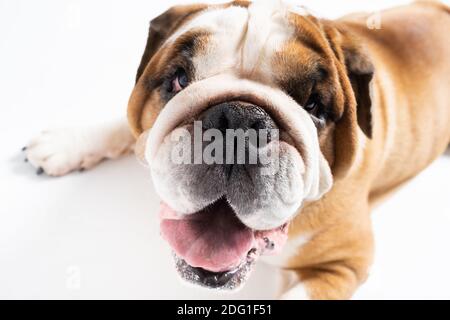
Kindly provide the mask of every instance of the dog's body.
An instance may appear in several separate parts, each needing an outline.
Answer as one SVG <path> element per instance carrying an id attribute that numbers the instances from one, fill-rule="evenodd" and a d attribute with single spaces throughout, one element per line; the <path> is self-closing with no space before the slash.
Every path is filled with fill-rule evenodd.
<path id="1" fill-rule="evenodd" d="M 349 298 L 357 287 L 365 280 L 372 259 L 373 242 L 369 210 L 380 200 L 417 174 L 444 152 L 450 141 L 450 42 L 445 31 L 450 29 L 450 10 L 443 5 L 433 2 L 420 2 L 381 12 L 381 29 L 369 29 L 367 25 L 368 15 L 361 14 L 349 16 L 333 22 L 323 21 L 324 31 L 331 22 L 334 28 L 359 40 L 368 52 L 375 71 L 372 83 L 370 129 L 356 130 L 350 135 L 342 134 L 342 130 L 352 130 L 350 126 L 336 129 L 335 145 L 322 144 L 321 149 L 333 170 L 334 185 L 320 200 L 306 202 L 297 216 L 289 224 L 289 248 L 274 260 L 282 267 L 294 271 L 296 276 L 293 282 L 287 282 L 283 292 L 283 298 L 294 299 L 308 298 L 319 299 L 333 298 L 338 299 Z M 131 149 L 134 138 L 124 125 L 120 124 L 103 129 L 90 129 L 84 134 L 90 142 L 74 152 L 68 152 L 73 142 L 67 142 L 65 133 L 51 132 L 39 137 L 28 147 L 27 155 L 31 163 L 51 175 L 61 175 L 76 169 L 92 167 L 103 158 L 115 158 Z M 136 112 L 137 100 L 142 99 L 142 92 L 136 89 L 130 101 L 130 123 L 136 136 L 152 127 L 159 112 L 147 107 Z M 339 41 L 342 36 L 330 31 L 328 38 L 329 42 Z M 336 148 L 342 148 L 344 152 L 329 156 Z M 352 62 L 360 67 L 366 63 L 357 59 Z M 48 162 L 47 156 L 55 153 L 57 157 Z M 356 93 L 356 100 L 364 98 L 362 93 Z M 366 115 L 357 113 L 363 120 Z M 370 139 L 364 135 L 369 130 Z"/>
<path id="2" fill-rule="evenodd" d="M 375 66 L 375 73 L 373 99 L 374 125 L 373 138 L 361 144 L 362 155 L 352 173 L 334 187 L 321 201 L 303 209 L 302 216 L 296 220 L 289 237 L 311 236 L 310 240 L 299 249 L 300 253 L 288 260 L 289 268 L 296 268 L 309 296 L 315 298 L 348 298 L 365 278 L 372 258 L 373 244 L 369 211 L 378 201 L 415 176 L 445 151 L 450 141 L 450 61 L 450 42 L 443 31 L 450 26 L 449 10 L 439 5 L 421 3 L 381 12 L 382 30 L 370 30 L 365 26 L 369 16 L 361 15 L 342 19 L 342 23 L 349 25 L 367 46 Z M 299 289 L 294 287 L 290 297 L 294 298 Z"/>

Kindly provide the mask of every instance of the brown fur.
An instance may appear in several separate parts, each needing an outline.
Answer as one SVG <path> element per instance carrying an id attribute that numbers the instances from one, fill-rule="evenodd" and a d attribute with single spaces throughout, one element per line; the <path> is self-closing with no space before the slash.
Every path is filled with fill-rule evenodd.
<path id="1" fill-rule="evenodd" d="M 369 211 L 377 199 L 388 194 L 418 173 L 444 152 L 450 140 L 450 65 L 448 61 L 450 54 L 450 44 L 444 31 L 450 29 L 450 18 L 447 8 L 440 5 L 419 3 L 383 11 L 381 17 L 382 25 L 381 30 L 371 30 L 366 27 L 367 16 L 359 16 L 356 20 L 348 18 L 335 22 L 335 27 L 353 33 L 367 48 L 375 67 L 373 103 L 373 138 L 366 143 L 360 163 L 356 163 L 350 174 L 336 181 L 332 190 L 319 202 L 306 207 L 291 226 L 290 235 L 313 234 L 312 238 L 289 263 L 289 268 L 296 271 L 311 297 L 315 299 L 338 299 L 349 298 L 360 283 L 365 280 L 372 260 L 373 243 Z M 342 148 L 346 144 L 341 141 L 336 144 Z"/>

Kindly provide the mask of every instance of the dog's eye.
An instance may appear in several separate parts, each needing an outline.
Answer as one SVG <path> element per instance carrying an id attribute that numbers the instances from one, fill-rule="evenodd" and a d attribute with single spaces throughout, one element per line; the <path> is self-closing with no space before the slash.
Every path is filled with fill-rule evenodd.
<path id="1" fill-rule="evenodd" d="M 171 82 L 171 87 L 169 91 L 172 93 L 176 93 L 180 91 L 185 88 L 189 84 L 188 77 L 185 70 L 181 68 L 179 68 L 174 75 L 174 76 Z"/>
<path id="2" fill-rule="evenodd" d="M 318 97 L 316 96 L 318 95 L 312 95 L 309 99 L 307 103 L 305 104 L 304 109 L 308 112 L 314 115 L 316 115 L 317 114 L 320 107 L 320 102 Z"/>
<path id="3" fill-rule="evenodd" d="M 307 111 L 311 113 L 312 112 L 317 108 L 317 102 L 313 101 L 311 102 L 310 102 L 303 108 Z"/>

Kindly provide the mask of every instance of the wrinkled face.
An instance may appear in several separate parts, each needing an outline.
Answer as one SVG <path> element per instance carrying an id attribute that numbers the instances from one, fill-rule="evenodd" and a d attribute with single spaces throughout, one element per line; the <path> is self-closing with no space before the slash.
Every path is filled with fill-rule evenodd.
<path id="1" fill-rule="evenodd" d="M 129 113 L 130 124 L 138 138 L 137 153 L 149 166 L 155 187 L 162 200 L 160 211 L 161 233 L 173 250 L 177 268 L 183 279 L 209 287 L 235 289 L 244 282 L 252 265 L 260 255 L 279 253 L 287 237 L 289 221 L 307 204 L 319 200 L 333 185 L 333 173 L 345 171 L 357 152 L 352 147 L 356 130 L 355 97 L 345 65 L 345 53 L 332 40 L 339 32 L 324 25 L 300 9 L 278 1 L 261 1 L 254 4 L 238 2 L 217 6 L 198 5 L 174 8 L 152 21 L 147 47 L 138 72 L 137 83 L 130 100 Z M 336 147 L 345 140 L 345 150 L 339 151 Z"/>

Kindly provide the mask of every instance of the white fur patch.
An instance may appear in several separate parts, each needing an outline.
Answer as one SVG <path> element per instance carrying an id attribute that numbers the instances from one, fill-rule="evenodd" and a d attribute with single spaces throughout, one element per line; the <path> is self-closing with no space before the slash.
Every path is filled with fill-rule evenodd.
<path id="1" fill-rule="evenodd" d="M 263 69 L 264 73 L 270 75 L 270 67 L 271 55 L 281 48 L 284 42 L 293 36 L 293 28 L 289 25 L 287 17 L 289 10 L 288 2 L 276 0 L 264 0 L 262 1 L 257 1 L 251 4 L 248 9 L 249 17 L 247 24 L 247 30 L 245 40 L 243 43 L 241 65 L 244 72 L 252 74 L 258 68 Z"/>
<path id="2" fill-rule="evenodd" d="M 42 168 L 46 174 L 53 176 L 61 176 L 77 169 L 88 169 L 99 163 L 102 159 L 107 158 L 112 159 L 130 151 L 134 143 L 134 139 L 125 121 L 120 121 L 99 126 L 64 129 L 58 129 L 45 131 L 33 139 L 27 147 L 26 154 L 27 158 L 31 164 L 37 168 Z"/>
<path id="3" fill-rule="evenodd" d="M 187 25 L 185 29 L 198 27 L 209 30 L 212 34 L 207 45 L 206 51 L 193 57 L 193 62 L 196 80 L 204 79 L 221 73 L 228 72 L 232 73 L 239 66 L 240 48 L 239 46 L 244 35 L 248 18 L 248 14 L 247 9 L 240 7 L 231 7 L 226 9 L 212 10 L 208 10 L 192 22 L 192 26 Z"/>

